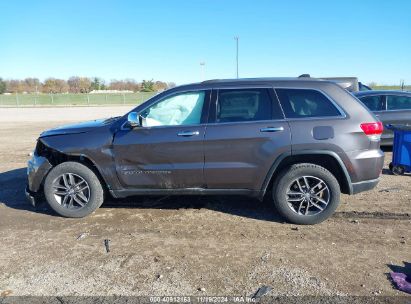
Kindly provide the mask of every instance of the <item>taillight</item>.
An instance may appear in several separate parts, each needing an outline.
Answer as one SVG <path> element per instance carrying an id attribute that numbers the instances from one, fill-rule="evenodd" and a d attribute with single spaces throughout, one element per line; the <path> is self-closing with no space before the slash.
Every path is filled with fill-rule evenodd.
<path id="1" fill-rule="evenodd" d="M 373 140 L 379 140 L 383 131 L 383 126 L 382 122 L 373 122 L 371 123 L 362 123 L 360 126 L 364 133 Z"/>

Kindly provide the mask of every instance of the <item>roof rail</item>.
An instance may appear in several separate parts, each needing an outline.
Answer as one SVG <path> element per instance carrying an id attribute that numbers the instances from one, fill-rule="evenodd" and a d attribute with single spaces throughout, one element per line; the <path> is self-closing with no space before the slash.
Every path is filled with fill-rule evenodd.
<path id="1" fill-rule="evenodd" d="M 221 80 L 219 79 L 207 79 L 209 80 L 205 80 L 200 83 L 211 83 Z"/>

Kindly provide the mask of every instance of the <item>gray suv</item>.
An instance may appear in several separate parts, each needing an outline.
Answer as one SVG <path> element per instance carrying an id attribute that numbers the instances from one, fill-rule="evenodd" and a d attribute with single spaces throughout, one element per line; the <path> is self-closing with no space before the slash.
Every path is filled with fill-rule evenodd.
<path id="1" fill-rule="evenodd" d="M 50 207 L 60 215 L 68 217 L 84 217 L 99 208 L 107 195 L 117 198 L 139 195 L 246 195 L 260 200 L 269 195 L 278 211 L 288 221 L 299 224 L 316 224 L 330 217 L 339 205 L 340 193 L 353 194 L 371 189 L 377 185 L 382 168 L 384 155 L 380 148 L 380 137 L 383 130 L 382 124 L 356 98 L 333 82 L 302 78 L 262 78 L 260 79 L 214 80 L 177 87 L 159 94 L 123 116 L 66 126 L 46 131 L 40 135 L 32 158 L 28 163 L 28 184 L 26 195 L 34 205 L 39 193 L 43 193 Z"/>

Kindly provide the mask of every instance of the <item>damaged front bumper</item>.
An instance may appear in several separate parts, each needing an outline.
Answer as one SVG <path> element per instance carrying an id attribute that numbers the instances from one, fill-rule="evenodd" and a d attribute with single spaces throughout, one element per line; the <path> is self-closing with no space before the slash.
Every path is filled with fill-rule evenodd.
<path id="1" fill-rule="evenodd" d="M 52 167 L 52 166 L 46 157 L 39 156 L 34 153 L 32 157 L 27 164 L 27 170 L 28 184 L 25 191 L 27 198 L 34 207 L 36 203 L 35 197 L 36 198 L 38 190 L 39 191 L 44 178 Z"/>
<path id="2" fill-rule="evenodd" d="M 26 198 L 30 203 L 33 207 L 36 207 L 37 201 L 36 202 L 37 197 L 36 193 L 34 193 L 30 191 L 28 186 L 26 186 L 25 190 L 25 194 Z"/>

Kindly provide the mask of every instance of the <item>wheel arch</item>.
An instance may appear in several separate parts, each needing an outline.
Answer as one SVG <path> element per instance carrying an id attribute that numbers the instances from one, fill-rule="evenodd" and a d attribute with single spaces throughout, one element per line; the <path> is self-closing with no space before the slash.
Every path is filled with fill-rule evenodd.
<path id="1" fill-rule="evenodd" d="M 39 155 L 44 157 L 48 160 L 52 167 L 48 171 L 43 178 L 41 184 L 43 185 L 45 179 L 49 172 L 56 166 L 64 162 L 72 161 L 77 162 L 84 165 L 90 169 L 97 177 L 99 179 L 102 186 L 105 191 L 109 190 L 108 184 L 96 163 L 91 158 L 86 155 L 82 154 L 73 154 L 67 153 L 51 148 L 47 146 L 43 143 L 40 144 L 44 145 L 47 149 L 38 149 Z"/>
<path id="2" fill-rule="evenodd" d="M 352 194 L 353 192 L 351 178 L 342 160 L 338 154 L 332 151 L 314 150 L 304 150 L 291 153 L 285 153 L 278 157 L 273 164 L 268 172 L 261 189 L 262 196 L 271 189 L 274 180 L 278 173 L 279 173 L 286 168 L 294 164 L 301 163 L 312 163 L 323 167 L 332 173 L 336 178 L 340 186 L 342 194 Z"/>

